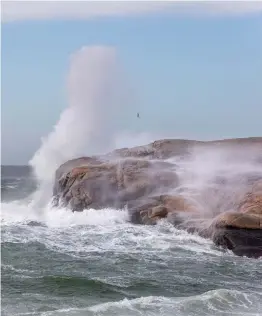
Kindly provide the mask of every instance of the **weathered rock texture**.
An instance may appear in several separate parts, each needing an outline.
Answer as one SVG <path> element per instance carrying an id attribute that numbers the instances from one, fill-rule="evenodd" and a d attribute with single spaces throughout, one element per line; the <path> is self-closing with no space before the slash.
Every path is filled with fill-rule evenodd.
<path id="1" fill-rule="evenodd" d="M 84 157 L 65 162 L 56 172 L 53 194 L 55 205 L 61 204 L 75 211 L 81 211 L 87 208 L 99 209 L 108 207 L 117 208 L 123 208 L 127 207 L 130 214 L 130 220 L 135 223 L 152 225 L 162 218 L 166 218 L 179 227 L 190 231 L 197 232 L 206 237 L 212 238 L 216 244 L 230 249 L 237 254 L 257 257 L 262 255 L 262 177 L 262 138 L 247 138 L 245 139 L 235 139 L 207 142 L 203 142 L 187 140 L 160 140 L 145 146 L 120 149 L 99 157 Z M 233 209 L 222 213 L 216 210 L 214 219 L 204 218 L 199 201 L 179 191 L 180 179 L 176 164 L 169 159 L 174 157 L 180 161 L 186 160 L 196 150 L 215 150 L 220 147 L 226 150 L 236 150 L 235 154 L 256 152 L 257 159 L 261 165 L 261 175 L 250 175 L 249 192 L 242 192 Z M 214 192 L 219 191 L 219 187 L 209 189 Z M 219 179 L 221 185 L 223 185 L 223 178 Z"/>

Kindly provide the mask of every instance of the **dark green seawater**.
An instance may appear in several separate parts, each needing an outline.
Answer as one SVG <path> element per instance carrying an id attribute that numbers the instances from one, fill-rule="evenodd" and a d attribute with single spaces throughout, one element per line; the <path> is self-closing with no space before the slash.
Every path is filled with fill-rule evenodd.
<path id="1" fill-rule="evenodd" d="M 129 223 L 126 212 L 111 209 L 98 211 L 89 210 L 85 212 L 74 214 L 62 209 L 52 209 L 49 205 L 40 211 L 33 208 L 32 201 L 34 196 L 33 192 L 36 188 L 34 181 L 27 167 L 3 167 L 1 189 L 2 193 L 1 244 L 2 266 L 2 299 L 1 304 L 3 316 L 22 315 L 122 315 L 174 316 L 187 315 L 222 315 L 262 315 L 262 260 L 242 258 L 216 248 L 210 241 L 177 230 L 164 221 L 155 227 L 145 226 L 136 226 Z"/>

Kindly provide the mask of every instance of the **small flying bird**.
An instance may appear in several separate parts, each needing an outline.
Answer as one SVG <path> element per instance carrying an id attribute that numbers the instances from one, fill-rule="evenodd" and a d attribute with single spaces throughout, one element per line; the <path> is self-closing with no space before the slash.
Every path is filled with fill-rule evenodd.
<path id="1" fill-rule="evenodd" d="M 138 112 L 137 114 L 137 118 L 140 118 L 140 116 Z"/>

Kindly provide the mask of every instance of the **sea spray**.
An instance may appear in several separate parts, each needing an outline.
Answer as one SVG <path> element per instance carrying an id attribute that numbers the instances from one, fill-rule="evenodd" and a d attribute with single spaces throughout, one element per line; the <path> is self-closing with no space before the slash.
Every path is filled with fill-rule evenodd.
<path id="1" fill-rule="evenodd" d="M 34 201 L 41 205 L 46 203 L 50 198 L 55 171 L 61 164 L 70 159 L 80 156 L 98 154 L 111 150 L 114 146 L 114 138 L 118 131 L 120 125 L 117 122 L 120 115 L 121 98 L 119 74 L 116 58 L 116 52 L 114 48 L 101 46 L 92 46 L 90 47 L 84 47 L 71 56 L 68 80 L 68 106 L 61 115 L 59 120 L 53 130 L 47 137 L 42 140 L 42 144 L 40 148 L 35 154 L 30 162 L 39 183 L 39 189 L 35 197 Z"/>
<path id="2" fill-rule="evenodd" d="M 183 217 L 184 222 L 183 226 L 191 225 L 200 229 L 205 228 L 213 221 L 216 216 L 224 212 L 238 210 L 239 205 L 247 193 L 252 191 L 253 186 L 262 176 L 261 160 L 262 158 L 262 149 L 260 144 L 248 144 L 240 146 L 233 142 L 230 144 L 212 144 L 194 147 L 188 157 L 182 159 L 173 158 L 168 161 L 174 163 L 175 167 L 175 171 L 179 179 L 179 186 L 173 189 L 170 193 L 176 195 L 180 195 L 194 204 L 198 211 L 194 214 L 180 213 L 180 217 Z"/>

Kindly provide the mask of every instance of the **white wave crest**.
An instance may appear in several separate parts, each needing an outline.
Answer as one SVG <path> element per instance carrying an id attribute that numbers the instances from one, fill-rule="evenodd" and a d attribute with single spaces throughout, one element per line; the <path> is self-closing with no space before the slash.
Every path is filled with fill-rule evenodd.
<path id="1" fill-rule="evenodd" d="M 128 216 L 127 211 L 123 210 L 107 209 L 97 210 L 91 209 L 85 210 L 82 212 L 77 212 L 73 213 L 72 211 L 65 208 L 56 208 L 52 207 L 50 203 L 45 209 L 44 212 L 38 213 L 34 208 L 30 207 L 30 204 L 24 204 L 19 201 L 15 202 L 7 203 L 1 203 L 2 210 L 1 211 L 2 215 L 1 224 L 4 225 L 8 225 L 25 224 L 33 221 L 38 222 L 47 226 L 51 228 L 60 227 L 66 227 L 84 225 L 99 225 L 103 226 L 126 222 L 128 220 Z"/>
<path id="2" fill-rule="evenodd" d="M 259 302 L 260 294 L 247 294 L 243 292 L 231 290 L 219 289 L 218 290 L 210 291 L 200 295 L 185 297 L 176 297 L 178 298 L 159 296 L 150 296 L 131 299 L 125 299 L 118 301 L 104 303 L 84 308 L 66 308 L 40 314 L 43 316 L 63 315 L 78 316 L 86 315 L 95 316 L 101 316 L 105 315 L 110 316 L 126 315 L 131 316 L 139 316 L 143 315 L 148 316 L 170 316 L 174 315 L 181 316 L 194 316 L 198 315 L 205 316 L 219 316 L 226 315 L 235 316 L 239 315 L 248 316 L 260 316 L 258 311 L 261 307 L 261 302 Z"/>

